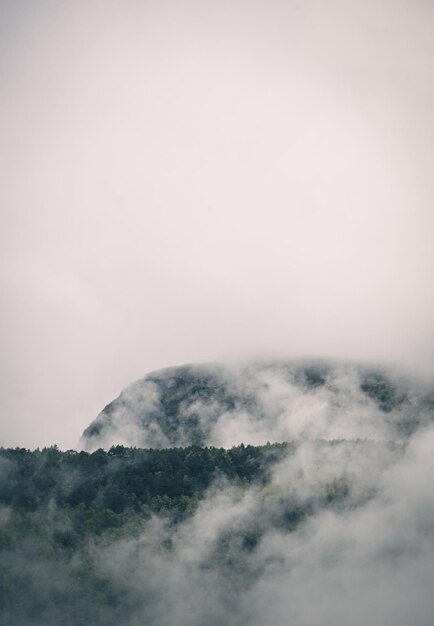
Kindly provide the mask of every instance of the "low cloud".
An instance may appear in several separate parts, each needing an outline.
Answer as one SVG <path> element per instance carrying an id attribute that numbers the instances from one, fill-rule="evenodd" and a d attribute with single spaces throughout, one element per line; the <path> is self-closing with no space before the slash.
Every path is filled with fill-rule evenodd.
<path id="1" fill-rule="evenodd" d="M 119 444 L 155 447 L 184 446 L 194 444 L 229 447 L 243 443 L 262 445 L 269 441 L 287 441 L 303 439 L 366 439 L 388 441 L 399 441 L 432 419 L 432 390 L 426 383 L 388 368 L 377 368 L 343 362 L 312 362 L 294 361 L 235 365 L 214 364 L 172 368 L 152 373 L 130 386 L 108 405 L 85 432 L 81 443 L 89 450 Z"/>
<path id="2" fill-rule="evenodd" d="M 388 450 L 386 446 L 374 447 L 344 443 L 326 447 L 303 444 L 277 470 L 271 485 L 262 491 L 256 487 L 242 493 L 230 487 L 211 492 L 192 519 L 184 523 L 172 536 L 172 548 L 162 553 L 157 540 L 150 546 L 148 536 L 132 541 L 122 542 L 99 553 L 100 565 L 109 576 L 134 590 L 143 600 L 130 624 L 137 624 L 144 619 L 153 624 L 221 624 L 258 626 L 267 623 L 277 626 L 293 621 L 301 626 L 311 625 L 384 623 L 428 625 L 433 609 L 431 582 L 434 573 L 434 503 L 429 485 L 434 447 L 434 430 L 430 428 L 412 441 L 406 450 Z M 325 487 L 343 478 L 348 482 L 349 493 L 339 506 L 324 507 Z M 279 526 L 278 520 L 288 502 L 310 513 L 297 521 L 291 533 Z M 259 537 L 253 548 L 247 549 L 242 538 L 255 531 Z"/>

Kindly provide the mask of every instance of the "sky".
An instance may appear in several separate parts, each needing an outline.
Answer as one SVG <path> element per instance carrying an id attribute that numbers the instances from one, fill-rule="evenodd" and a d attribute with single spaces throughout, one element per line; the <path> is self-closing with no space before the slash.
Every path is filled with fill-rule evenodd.
<path id="1" fill-rule="evenodd" d="M 5 446 L 76 446 L 83 429 L 124 386 L 151 370 L 183 363 L 264 355 L 340 357 L 404 363 L 411 368 L 430 368 L 434 358 L 433 202 L 434 90 L 434 4 L 427 0 L 287 0 L 210 2 L 206 0 L 43 0 L 39 2 L 0 0 L 0 141 L 1 332 L 0 443 Z"/>

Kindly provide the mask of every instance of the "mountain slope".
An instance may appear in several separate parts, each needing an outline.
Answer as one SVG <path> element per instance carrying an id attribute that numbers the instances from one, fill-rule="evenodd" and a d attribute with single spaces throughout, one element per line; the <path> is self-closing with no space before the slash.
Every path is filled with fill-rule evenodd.
<path id="1" fill-rule="evenodd" d="M 360 438 L 402 441 L 434 417 L 434 392 L 388 370 L 353 363 L 293 361 L 261 363 L 233 366 L 218 364 L 188 365 L 152 372 L 128 387 L 104 409 L 83 433 L 82 446 L 88 450 L 120 444 L 159 448 L 194 445 L 211 445 L 229 447 L 243 443 L 262 445 L 269 441 L 285 441 L 299 438 L 324 439 Z"/>

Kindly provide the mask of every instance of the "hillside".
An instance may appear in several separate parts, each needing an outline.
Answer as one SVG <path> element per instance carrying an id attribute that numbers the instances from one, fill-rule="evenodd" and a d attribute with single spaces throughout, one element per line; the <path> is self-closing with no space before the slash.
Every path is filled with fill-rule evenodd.
<path id="1" fill-rule="evenodd" d="M 61 451 L 55 446 L 41 450 L 0 449 L 0 626 L 118 626 L 204 626 L 287 626 L 363 626 L 367 623 L 427 626 L 432 621 L 432 564 L 434 560 L 434 503 L 431 485 L 434 468 L 434 389 L 390 370 L 352 363 L 322 362 L 280 362 L 238 366 L 192 365 L 157 371 L 132 384 L 104 409 L 82 435 L 83 451 Z"/>
<path id="2" fill-rule="evenodd" d="M 70 451 L 62 452 L 55 447 L 42 450 L 0 449 L 1 480 L 0 485 L 0 624 L 28 624 L 55 625 L 62 616 L 62 623 L 69 625 L 135 623 L 137 615 L 157 625 L 153 614 L 160 600 L 151 597 L 152 579 L 137 587 L 118 578 L 118 567 L 134 545 L 137 555 L 127 567 L 129 573 L 164 567 L 189 566 L 189 557 L 182 553 L 185 541 L 193 541 L 191 548 L 198 562 L 193 566 L 205 576 L 222 577 L 238 591 L 253 588 L 263 575 L 264 560 L 255 561 L 257 550 L 272 532 L 287 538 L 323 510 L 338 515 L 341 510 L 359 508 L 375 497 L 377 476 L 374 471 L 361 490 L 355 469 L 364 459 L 375 465 L 390 465 L 402 455 L 402 449 L 394 444 L 378 444 L 367 441 L 316 441 L 309 452 L 319 465 L 315 475 L 302 477 L 304 446 L 293 443 L 269 444 L 263 447 L 241 446 L 229 450 L 197 447 L 156 450 L 116 447 L 91 453 Z M 340 466 L 332 467 L 330 458 L 341 458 Z M 162 581 L 158 593 L 165 595 L 167 582 Z M 216 506 L 223 518 L 216 525 Z M 217 613 L 213 623 L 222 623 Z M 269 563 L 280 561 L 273 556 Z"/>
<path id="3" fill-rule="evenodd" d="M 225 366 L 221 364 L 193 365 L 170 368 L 149 374 L 129 386 L 114 400 L 110 402 L 83 433 L 82 444 L 87 451 L 119 444 L 159 448 L 175 446 L 204 445 L 231 447 L 243 443 L 262 445 L 269 441 L 286 441 L 300 438 L 317 439 L 363 438 L 401 441 L 434 418 L 434 388 L 424 388 L 415 382 L 386 369 L 345 362 L 294 362 L 261 363 L 236 366 Z"/>

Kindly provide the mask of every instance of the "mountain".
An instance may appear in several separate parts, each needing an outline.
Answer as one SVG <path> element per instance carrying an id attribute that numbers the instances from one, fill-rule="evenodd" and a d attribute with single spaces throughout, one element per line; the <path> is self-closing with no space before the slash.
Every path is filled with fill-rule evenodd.
<path id="1" fill-rule="evenodd" d="M 262 445 L 269 441 L 288 441 L 296 439 L 365 439 L 402 441 L 421 427 L 431 422 L 434 416 L 434 389 L 425 387 L 408 377 L 383 367 L 372 367 L 359 363 L 316 361 L 292 361 L 288 362 L 266 362 L 237 365 L 209 364 L 174 367 L 150 373 L 129 386 L 103 409 L 82 435 L 82 447 L 89 451 L 118 444 L 152 448 L 164 448 L 176 446 L 207 445 L 229 447 L 243 443 Z"/>
<path id="2" fill-rule="evenodd" d="M 295 361 L 225 365 L 221 364 L 189 365 L 153 372 L 128 387 L 106 407 L 82 435 L 84 450 L 61 451 L 55 446 L 41 450 L 0 449 L 0 626 L 116 626 L 174 626 L 287 626 L 335 626 L 385 624 L 425 626 L 432 623 L 434 555 L 434 397 L 433 388 L 391 369 L 346 362 Z"/>

